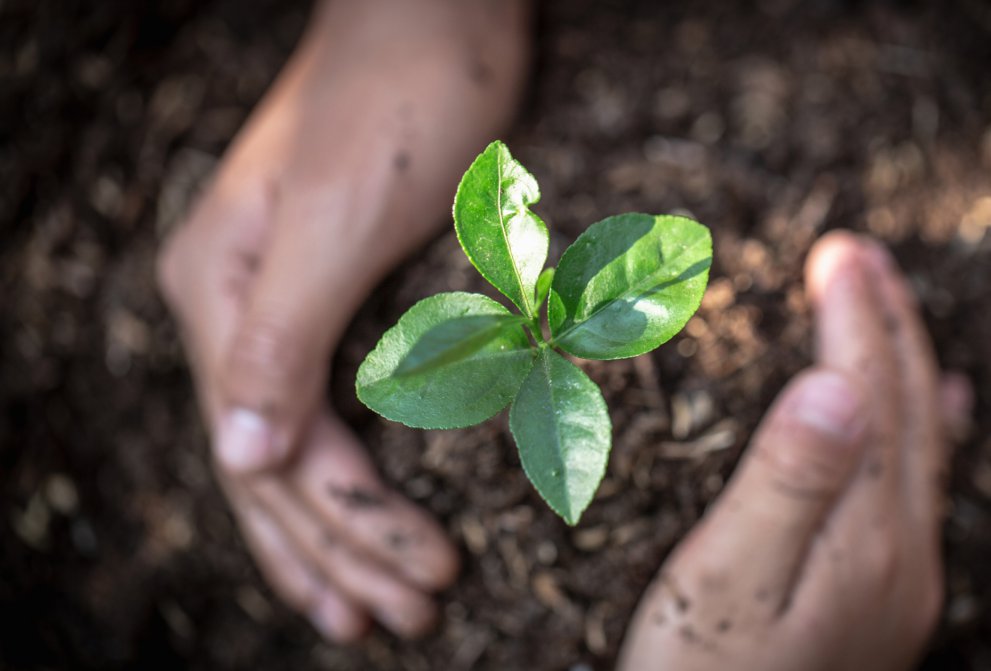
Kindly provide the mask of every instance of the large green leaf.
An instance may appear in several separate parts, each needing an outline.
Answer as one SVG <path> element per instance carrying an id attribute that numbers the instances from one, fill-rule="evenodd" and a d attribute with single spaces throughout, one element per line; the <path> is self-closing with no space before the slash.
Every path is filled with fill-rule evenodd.
<path id="1" fill-rule="evenodd" d="M 599 388 L 581 370 L 552 350 L 546 348 L 541 350 L 520 389 L 510 411 L 510 427 L 518 446 L 524 470 L 540 494 L 555 512 L 571 525 L 576 524 L 591 501 L 606 470 L 611 443 L 611 424 L 606 405 Z"/>
<path id="2" fill-rule="evenodd" d="M 574 355 L 590 359 L 615 359 L 636 356 L 652 350 L 675 335 L 698 309 L 707 283 L 712 254 L 711 235 L 706 227 L 688 218 L 668 215 L 624 214 L 608 218 L 589 227 L 562 256 L 552 283 L 548 311 L 553 344 Z"/>
<path id="3" fill-rule="evenodd" d="M 396 325 L 387 331 L 359 368 L 356 383 L 357 397 L 370 408 L 388 419 L 419 428 L 457 428 L 476 424 L 496 414 L 512 400 L 532 364 L 533 350 L 521 326 L 509 324 L 459 350 L 456 345 L 443 351 L 433 348 L 424 356 L 422 348 L 419 363 L 407 366 L 407 373 L 396 373 L 426 335 L 436 343 L 445 339 L 436 335 L 448 324 L 455 331 L 462 330 L 468 323 L 478 327 L 482 322 L 464 320 L 477 317 L 513 320 L 514 316 L 502 305 L 485 296 L 458 292 L 439 294 L 420 301 L 404 314 Z"/>
<path id="4" fill-rule="evenodd" d="M 396 377 L 424 373 L 466 359 L 492 341 L 524 323 L 525 318 L 510 314 L 477 314 L 444 321 L 423 334 L 410 351 L 402 360 L 394 373 Z"/>
<path id="5" fill-rule="evenodd" d="M 520 308 L 525 315 L 532 318 L 535 313 L 535 284 L 547 257 L 549 239 L 546 225 L 528 208 L 540 199 L 539 188 L 535 179 L 511 154 L 502 142 L 494 141 L 479 155 L 462 178 L 456 194 L 453 211 L 456 231 L 461 245 L 471 262 L 486 279 Z"/>

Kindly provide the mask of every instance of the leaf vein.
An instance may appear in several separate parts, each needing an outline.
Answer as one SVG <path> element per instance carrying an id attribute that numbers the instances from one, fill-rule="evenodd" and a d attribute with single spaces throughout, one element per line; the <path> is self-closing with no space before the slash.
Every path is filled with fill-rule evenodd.
<path id="1" fill-rule="evenodd" d="M 655 272 L 648 275 L 639 282 L 633 284 L 618 296 L 604 302 L 593 310 L 590 314 L 580 321 L 574 321 L 573 317 L 569 316 L 570 326 L 553 338 L 552 344 L 562 341 L 571 333 L 590 321 L 598 314 L 618 302 L 626 300 L 631 297 L 643 295 L 652 287 L 657 286 L 666 282 L 676 280 L 681 273 L 674 275 L 666 269 L 688 253 L 695 250 L 699 243 L 705 244 L 706 240 L 705 236 L 700 236 L 693 244 L 684 248 L 672 259 L 667 262 Z M 662 280 L 661 276 L 665 276 Z"/>
<path id="2" fill-rule="evenodd" d="M 502 151 L 496 151 L 497 178 L 496 202 L 499 221 L 499 225 L 511 264 L 516 281 L 520 291 L 520 297 L 524 304 L 522 307 L 526 312 L 528 318 L 533 316 L 533 309 L 522 280 L 512 246 L 509 240 L 507 226 L 503 214 L 502 206 L 503 166 Z"/>

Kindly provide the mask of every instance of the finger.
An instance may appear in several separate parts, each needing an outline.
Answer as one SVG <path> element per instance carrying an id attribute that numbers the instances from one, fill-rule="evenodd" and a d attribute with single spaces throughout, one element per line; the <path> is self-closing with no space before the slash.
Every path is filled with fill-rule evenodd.
<path id="1" fill-rule="evenodd" d="M 378 215 L 380 200 L 367 194 L 386 191 L 381 181 L 394 178 L 391 163 L 387 170 L 367 157 L 333 156 L 334 165 L 321 167 L 326 182 L 334 188 L 306 188 L 306 198 L 280 198 L 276 193 L 275 220 L 263 259 L 223 365 L 220 382 L 224 413 L 219 426 L 219 457 L 232 471 L 253 472 L 284 463 L 310 418 L 317 412 L 327 376 L 331 348 L 345 325 L 340 316 L 352 313 L 364 286 L 355 288 L 353 249 L 366 248 L 360 240 L 371 228 L 362 224 Z M 387 253 L 369 259 L 361 274 L 365 283 L 392 259 Z M 351 187 L 352 176 L 361 173 L 360 186 Z M 305 175 L 291 178 L 305 180 Z"/>
<path id="2" fill-rule="evenodd" d="M 736 474 L 704 523 L 691 549 L 700 564 L 716 562 L 732 566 L 729 590 L 742 590 L 774 614 L 786 606 L 791 587 L 804 561 L 810 541 L 849 480 L 862 456 L 869 410 L 857 383 L 847 375 L 824 369 L 813 369 L 798 376 L 786 387 L 765 418 Z"/>
<path id="3" fill-rule="evenodd" d="M 905 507 L 910 510 L 914 509 L 922 518 L 935 525 L 941 524 L 944 471 L 949 454 L 943 434 L 942 410 L 940 398 L 940 377 L 931 341 L 919 315 L 917 302 L 887 250 L 875 241 L 865 240 L 864 245 L 879 294 L 901 379 L 900 395 L 903 403 L 903 446 L 900 452 L 903 465 Z"/>
<path id="4" fill-rule="evenodd" d="M 338 589 L 326 582 L 317 570 L 307 565 L 291 547 L 290 542 L 267 514 L 258 509 L 242 496 L 232 494 L 228 491 L 243 535 L 265 580 L 280 599 L 292 608 L 307 616 L 318 631 L 328 640 L 338 643 L 349 643 L 358 640 L 367 630 L 369 622 L 366 613 Z"/>
<path id="5" fill-rule="evenodd" d="M 258 476 L 250 484 L 252 494 L 271 514 L 302 554 L 336 587 L 351 600 L 365 608 L 380 622 L 395 633 L 406 638 L 415 638 L 425 633 L 434 625 L 437 616 L 436 607 L 430 599 L 383 567 L 354 549 L 342 538 L 322 523 L 309 507 L 299 501 L 285 486 L 268 476 Z"/>
<path id="6" fill-rule="evenodd" d="M 807 287 L 816 309 L 816 346 L 818 364 L 847 373 L 859 381 L 861 389 L 870 390 L 871 425 L 867 453 L 860 471 L 865 479 L 878 485 L 867 487 L 857 496 L 866 496 L 879 506 L 889 505 L 900 480 L 898 448 L 902 418 L 900 372 L 896 365 L 891 340 L 877 293 L 869 273 L 862 243 L 849 232 L 839 231 L 824 236 L 812 250 L 806 268 Z"/>
<path id="7" fill-rule="evenodd" d="M 453 582 L 459 570 L 459 556 L 440 526 L 426 514 L 403 497 L 383 486 L 367 457 L 349 430 L 334 418 L 323 412 L 315 425 L 312 441 L 313 449 L 306 449 L 286 474 L 294 488 L 320 516 L 324 523 L 348 541 L 421 589 L 432 591 L 447 587 Z"/>

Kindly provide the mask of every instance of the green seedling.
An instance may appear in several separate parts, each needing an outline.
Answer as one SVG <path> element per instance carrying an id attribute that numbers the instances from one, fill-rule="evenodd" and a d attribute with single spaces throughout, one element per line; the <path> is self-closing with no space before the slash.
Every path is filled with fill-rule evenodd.
<path id="1" fill-rule="evenodd" d="M 544 268 L 550 243 L 546 225 L 530 208 L 541 196 L 535 179 L 498 140 L 476 158 L 460 182 L 453 208 L 455 227 L 462 249 L 479 273 L 519 309 L 518 315 L 485 295 L 457 292 L 437 294 L 414 304 L 383 337 L 358 370 L 356 388 L 360 400 L 385 418 L 418 428 L 443 429 L 467 427 L 487 420 L 511 404 L 509 423 L 526 474 L 548 505 L 570 525 L 577 524 L 604 476 L 611 447 L 611 421 L 599 387 L 563 354 L 599 361 L 644 355 L 674 337 L 698 309 L 707 283 L 713 245 L 707 227 L 681 216 L 630 213 L 609 217 L 589 227 L 564 253 L 557 268 Z M 546 322 L 541 320 L 541 306 L 547 303 Z"/>

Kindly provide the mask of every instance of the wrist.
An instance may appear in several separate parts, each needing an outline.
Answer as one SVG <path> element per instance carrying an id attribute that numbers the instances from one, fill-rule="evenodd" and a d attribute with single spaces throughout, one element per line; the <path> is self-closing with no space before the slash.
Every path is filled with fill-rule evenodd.
<path id="1" fill-rule="evenodd" d="M 440 0 L 370 0 L 362 3 L 321 4 L 287 72 L 293 83 L 288 87 L 305 104 L 295 106 L 301 113 L 290 121 L 306 131 L 296 135 L 321 146 L 320 152 L 298 152 L 301 155 L 320 154 L 311 161 L 292 160 L 280 180 L 294 191 L 311 194 L 305 200 L 285 198 L 281 220 L 330 227 L 334 248 L 328 250 L 325 262 L 332 268 L 330 281 L 324 284 L 334 297 L 335 309 L 341 315 L 342 328 L 370 290 L 396 264 L 451 220 L 447 215 L 459 178 L 474 155 L 504 127 L 513 113 L 524 72 L 526 23 L 519 16 L 499 19 L 512 6 L 519 15 L 523 3 L 508 1 L 493 11 L 489 5 L 467 0 L 458 4 Z M 472 59 L 483 59 L 489 68 L 483 84 L 470 76 Z M 499 28 L 474 41 L 479 24 Z M 487 16 L 477 16 L 488 5 Z"/>

